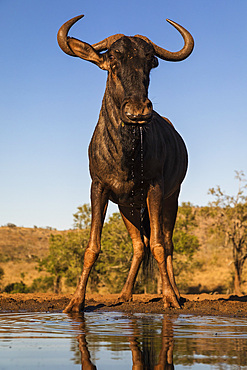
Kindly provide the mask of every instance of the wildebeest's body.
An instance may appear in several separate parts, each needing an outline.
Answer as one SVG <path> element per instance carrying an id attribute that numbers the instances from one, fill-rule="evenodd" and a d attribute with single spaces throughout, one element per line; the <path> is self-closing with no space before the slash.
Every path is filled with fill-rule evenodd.
<path id="1" fill-rule="evenodd" d="M 150 249 L 158 263 L 162 284 L 164 305 L 179 307 L 179 293 L 175 282 L 172 264 L 172 256 L 173 252 L 172 235 L 177 212 L 179 191 L 187 169 L 187 151 L 182 139 L 169 121 L 153 111 L 152 103 L 148 98 L 149 77 L 151 69 L 158 66 L 157 56 L 166 60 L 177 61 L 186 58 L 193 50 L 193 38 L 184 28 L 171 21 L 183 36 L 186 45 L 179 52 L 171 53 L 159 47 L 143 36 L 128 37 L 121 35 L 112 36 L 93 46 L 79 40 L 67 37 L 68 29 L 81 17 L 77 17 L 63 24 L 58 34 L 59 45 L 67 54 L 91 61 L 108 72 L 106 87 L 99 118 L 89 148 L 89 162 L 92 181 L 91 191 L 92 221 L 90 239 L 84 255 L 84 264 L 81 279 L 74 296 L 65 311 L 83 311 L 87 281 L 92 267 L 100 251 L 100 238 L 108 202 L 109 199 L 118 204 L 123 219 L 133 242 L 134 254 L 128 278 L 118 300 L 125 301 L 131 299 L 135 280 L 147 246 L 150 241 Z M 107 50 L 103 55 L 97 52 Z"/>
<path id="2" fill-rule="evenodd" d="M 103 185 L 109 190 L 109 199 L 121 206 L 129 206 L 132 204 L 139 208 L 141 207 L 140 190 L 141 172 L 140 137 L 140 128 L 134 126 L 122 125 L 115 127 L 109 124 L 109 119 L 103 124 L 101 117 L 98 125 L 97 125 L 89 147 L 89 155 L 90 171 L 92 179 L 98 178 Z M 143 126 L 143 156 L 144 198 L 146 199 L 149 186 L 160 180 L 163 185 L 163 197 L 167 198 L 178 189 L 186 173 L 187 167 L 187 152 L 183 140 L 176 130 L 162 117 L 154 112 L 151 122 Z M 134 179 L 133 180 L 132 167 L 133 166 Z"/>

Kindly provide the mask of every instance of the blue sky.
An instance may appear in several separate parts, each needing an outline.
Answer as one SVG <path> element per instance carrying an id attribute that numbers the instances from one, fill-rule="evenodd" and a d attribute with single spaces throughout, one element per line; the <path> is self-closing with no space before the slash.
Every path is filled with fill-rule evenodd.
<path id="1" fill-rule="evenodd" d="M 183 44 L 181 37 L 164 19 L 169 18 L 181 24 L 191 32 L 195 40 L 195 50 L 189 58 L 179 63 L 160 62 L 159 67 L 152 72 L 149 96 L 154 105 L 154 109 L 171 120 L 186 142 L 189 153 L 189 168 L 187 176 L 183 184 L 180 201 L 189 201 L 196 205 L 205 205 L 211 200 L 207 189 L 219 184 L 229 195 L 237 192 L 237 184 L 234 178 L 234 170 L 243 170 L 247 175 L 247 75 L 246 71 L 247 61 L 247 1 L 206 0 L 160 0 L 151 2 L 146 0 L 105 1 L 53 0 L 46 2 L 39 0 L 0 0 L 0 22 L 1 40 L 0 63 L 0 128 L 0 225 L 12 222 L 19 226 L 49 226 L 61 229 L 72 228 L 74 212 L 79 205 L 89 202 L 90 179 L 88 169 L 87 148 L 97 120 L 106 81 L 106 73 L 88 62 L 65 55 L 57 46 L 56 35 L 61 24 L 76 15 L 85 14 L 84 18 L 73 27 L 70 34 L 89 43 L 94 43 L 112 34 L 121 33 L 128 35 L 143 34 L 156 43 L 172 51 L 178 50 Z"/>

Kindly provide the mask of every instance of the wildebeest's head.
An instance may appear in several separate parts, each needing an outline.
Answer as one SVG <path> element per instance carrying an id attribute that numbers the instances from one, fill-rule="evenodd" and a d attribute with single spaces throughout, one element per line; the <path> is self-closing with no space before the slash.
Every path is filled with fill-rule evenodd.
<path id="1" fill-rule="evenodd" d="M 172 21 L 168 20 L 180 33 L 184 40 L 184 46 L 179 52 L 171 52 L 158 46 L 145 37 L 140 35 L 132 37 L 128 37 L 121 34 L 116 34 L 105 39 L 96 44 L 91 45 L 85 42 L 67 36 L 69 30 L 73 24 L 83 17 L 83 15 L 71 19 L 64 24 L 58 32 L 58 41 L 59 45 L 64 52 L 72 56 L 76 56 L 94 63 L 103 69 L 108 71 L 108 91 L 113 98 L 120 112 L 121 120 L 127 124 L 142 124 L 148 122 L 152 117 L 153 110 L 151 101 L 148 98 L 149 77 L 151 69 L 158 66 L 158 57 L 164 60 L 171 61 L 180 61 L 188 57 L 192 51 L 194 44 L 193 39 L 189 32 L 181 26 Z"/>

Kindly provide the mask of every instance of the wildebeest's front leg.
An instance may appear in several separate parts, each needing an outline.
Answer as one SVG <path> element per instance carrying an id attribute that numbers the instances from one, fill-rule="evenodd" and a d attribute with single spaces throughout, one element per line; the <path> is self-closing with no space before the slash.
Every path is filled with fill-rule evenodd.
<path id="1" fill-rule="evenodd" d="M 86 287 L 90 272 L 93 265 L 97 259 L 100 251 L 100 239 L 106 211 L 107 207 L 108 199 L 106 190 L 103 188 L 102 184 L 97 181 L 93 181 L 91 188 L 91 197 L 92 219 L 90 237 L 84 256 L 84 260 L 83 269 L 80 281 L 76 291 L 70 302 L 66 308 L 65 308 L 64 312 L 82 312 L 84 309 L 85 295 L 86 291 Z"/>
<path id="2" fill-rule="evenodd" d="M 151 233 L 150 238 L 150 245 L 151 251 L 157 261 L 162 281 L 162 287 L 164 306 L 165 308 L 171 305 L 176 308 L 180 308 L 175 292 L 172 286 L 168 272 L 167 265 L 167 257 L 169 253 L 169 245 L 167 251 L 166 246 L 166 238 L 164 234 L 163 224 L 164 220 L 164 215 L 163 211 L 164 203 L 161 185 L 157 184 L 150 187 L 147 198 L 147 202 L 149 214 L 150 222 Z"/>

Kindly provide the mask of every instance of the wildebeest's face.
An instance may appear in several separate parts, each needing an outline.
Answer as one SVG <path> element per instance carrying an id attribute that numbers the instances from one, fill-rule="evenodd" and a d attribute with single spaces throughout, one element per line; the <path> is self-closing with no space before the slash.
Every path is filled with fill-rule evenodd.
<path id="1" fill-rule="evenodd" d="M 148 97 L 149 76 L 151 69 L 158 66 L 158 60 L 155 54 L 153 46 L 145 41 L 138 37 L 128 37 L 124 36 L 112 44 L 108 51 L 105 54 L 105 69 L 107 69 L 109 73 L 108 79 L 114 100 L 120 109 L 120 113 L 122 121 L 128 124 L 138 123 L 144 123 L 151 119 L 152 115 L 152 104 Z"/>
<path id="2" fill-rule="evenodd" d="M 180 50 L 176 52 L 171 52 L 155 44 L 146 37 L 139 35 L 128 37 L 121 34 L 112 35 L 97 43 L 92 45 L 74 38 L 68 37 L 68 32 L 72 25 L 84 16 L 81 15 L 73 18 L 65 23 L 58 31 L 58 42 L 62 50 L 67 54 L 87 60 L 95 64 L 102 69 L 108 70 L 108 81 L 106 89 L 108 96 L 114 99 L 116 106 L 119 110 L 121 120 L 128 124 L 142 124 L 148 122 L 152 117 L 152 104 L 148 97 L 149 76 L 151 69 L 157 67 L 158 63 L 157 57 L 169 61 L 180 61 L 188 57 L 193 49 L 194 42 L 192 37 L 188 31 L 178 24 L 170 20 L 168 20 L 180 33 L 184 40 L 184 47 Z"/>

